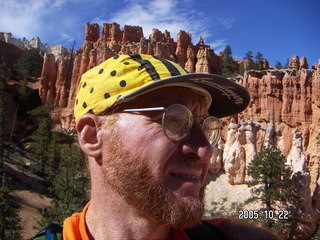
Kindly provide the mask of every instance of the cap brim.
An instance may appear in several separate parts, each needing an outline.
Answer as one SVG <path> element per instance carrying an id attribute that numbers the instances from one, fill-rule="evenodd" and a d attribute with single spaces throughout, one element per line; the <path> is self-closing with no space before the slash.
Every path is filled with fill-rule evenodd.
<path id="1" fill-rule="evenodd" d="M 250 101 L 250 96 L 247 90 L 242 86 L 235 82 L 218 75 L 213 74 L 197 73 L 193 73 L 195 74 L 190 74 L 174 76 L 166 79 L 157 80 L 125 96 L 123 100 L 126 101 L 143 94 L 163 87 L 176 86 L 181 86 L 185 87 L 187 86 L 204 89 L 211 95 L 212 102 L 208 110 L 210 115 L 218 117 L 224 117 L 236 114 L 244 110 L 248 105 Z"/>

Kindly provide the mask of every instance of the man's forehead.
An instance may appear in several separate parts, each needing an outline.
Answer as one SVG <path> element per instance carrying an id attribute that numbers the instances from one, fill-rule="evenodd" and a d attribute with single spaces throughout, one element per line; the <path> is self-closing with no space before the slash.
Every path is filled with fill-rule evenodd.
<path id="1" fill-rule="evenodd" d="M 139 96 L 131 101 L 123 104 L 127 107 L 135 107 L 139 108 L 146 107 L 156 107 L 161 106 L 165 107 L 170 105 L 179 103 L 185 105 L 197 105 L 202 108 L 206 108 L 207 105 L 204 97 L 198 93 L 189 88 L 181 87 L 164 87 L 166 88 L 161 88 L 144 94 Z"/>

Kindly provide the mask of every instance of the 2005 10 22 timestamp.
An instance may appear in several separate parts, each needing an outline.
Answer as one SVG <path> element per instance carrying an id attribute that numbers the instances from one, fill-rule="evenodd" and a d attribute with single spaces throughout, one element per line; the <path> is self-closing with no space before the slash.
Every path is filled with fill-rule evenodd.
<path id="1" fill-rule="evenodd" d="M 240 210 L 239 209 L 238 214 L 239 212 L 238 219 L 248 220 L 257 219 L 269 219 L 288 220 L 289 218 L 289 212 L 286 210 L 267 210 L 263 211 L 253 210 Z"/>

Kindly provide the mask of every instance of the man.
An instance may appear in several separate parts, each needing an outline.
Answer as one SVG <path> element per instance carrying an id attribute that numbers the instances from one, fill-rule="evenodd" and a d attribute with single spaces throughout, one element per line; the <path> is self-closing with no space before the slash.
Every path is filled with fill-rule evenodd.
<path id="1" fill-rule="evenodd" d="M 210 236 L 222 239 L 277 239 L 264 230 L 234 223 L 229 220 L 213 221 L 219 228 L 212 224 L 202 223 L 196 228 L 192 228 L 201 220 L 204 210 L 204 193 L 205 181 L 212 150 L 219 140 L 222 122 L 217 118 L 239 113 L 249 104 L 249 94 L 242 86 L 216 75 L 208 74 L 189 74 L 177 64 L 161 58 L 147 55 L 132 54 L 113 57 L 84 74 L 79 85 L 75 108 L 76 127 L 80 146 L 86 157 L 91 183 L 91 200 L 81 213 L 77 213 L 65 220 L 63 234 L 65 239 L 188 239 L 192 234 L 200 239 L 206 239 Z"/>

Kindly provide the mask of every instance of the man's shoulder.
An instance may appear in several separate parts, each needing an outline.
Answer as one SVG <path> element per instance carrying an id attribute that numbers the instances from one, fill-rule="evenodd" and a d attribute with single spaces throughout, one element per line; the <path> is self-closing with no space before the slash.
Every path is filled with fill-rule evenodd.
<path id="1" fill-rule="evenodd" d="M 65 226 L 67 224 L 75 225 L 79 225 L 81 216 L 81 212 L 77 212 L 79 213 L 75 213 L 68 217 L 63 221 L 63 225 Z"/>
<path id="2" fill-rule="evenodd" d="M 75 213 L 69 217 L 64 220 L 63 227 L 63 234 L 64 240 L 72 240 L 85 239 L 89 239 L 85 221 L 85 217 L 88 207 L 89 207 L 89 203 L 87 203 L 87 204 L 82 211 L 82 212 Z"/>
<path id="3" fill-rule="evenodd" d="M 81 213 L 75 213 L 65 219 L 63 225 L 64 226 L 79 226 L 81 217 Z"/>
<path id="4" fill-rule="evenodd" d="M 80 229 L 81 213 L 74 213 L 73 215 L 65 219 L 63 225 L 63 233 L 64 239 L 82 239 L 78 237 L 82 236 L 81 235 Z"/>

